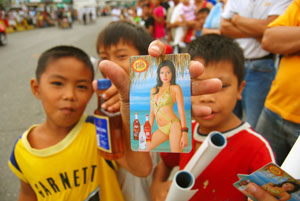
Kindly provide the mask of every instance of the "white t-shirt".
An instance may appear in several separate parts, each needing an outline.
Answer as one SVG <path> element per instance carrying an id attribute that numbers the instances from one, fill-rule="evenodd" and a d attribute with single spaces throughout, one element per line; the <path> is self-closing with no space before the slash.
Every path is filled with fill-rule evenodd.
<path id="1" fill-rule="evenodd" d="M 281 15 L 292 1 L 293 0 L 242 0 L 244 1 L 238 0 L 228 0 L 223 11 L 222 16 L 225 19 L 231 19 L 234 14 L 236 13 L 241 16 L 249 18 L 263 19 L 267 19 L 270 15 Z M 236 40 L 244 51 L 244 57 L 248 59 L 255 58 L 259 58 L 265 56 L 270 53 L 261 48 L 261 43 L 254 38 L 240 38 Z"/>
<path id="2" fill-rule="evenodd" d="M 121 11 L 119 8 L 113 8 L 111 13 L 113 16 L 113 21 L 118 21 L 120 19 Z"/>

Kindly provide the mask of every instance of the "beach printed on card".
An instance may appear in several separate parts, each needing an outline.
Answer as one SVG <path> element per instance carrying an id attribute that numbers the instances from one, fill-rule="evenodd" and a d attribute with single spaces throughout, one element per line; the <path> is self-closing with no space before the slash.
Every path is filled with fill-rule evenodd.
<path id="1" fill-rule="evenodd" d="M 131 149 L 135 151 L 173 152 L 190 152 L 191 148 L 191 85 L 189 70 L 190 54 L 172 54 L 170 55 L 164 55 L 160 57 L 142 56 L 135 56 L 130 58 L 130 115 Z"/>

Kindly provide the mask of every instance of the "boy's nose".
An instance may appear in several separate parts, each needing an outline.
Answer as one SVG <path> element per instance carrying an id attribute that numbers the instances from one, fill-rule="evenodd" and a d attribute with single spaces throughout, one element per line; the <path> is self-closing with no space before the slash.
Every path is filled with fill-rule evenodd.
<path id="1" fill-rule="evenodd" d="M 203 103 L 213 103 L 215 100 L 214 96 L 211 94 L 207 94 L 205 95 L 201 95 L 200 98 L 200 102 Z"/>
<path id="2" fill-rule="evenodd" d="M 65 100 L 74 101 L 76 99 L 75 92 L 75 88 L 73 87 L 67 87 L 65 91 L 64 92 L 64 97 L 63 95 L 64 99 Z"/>

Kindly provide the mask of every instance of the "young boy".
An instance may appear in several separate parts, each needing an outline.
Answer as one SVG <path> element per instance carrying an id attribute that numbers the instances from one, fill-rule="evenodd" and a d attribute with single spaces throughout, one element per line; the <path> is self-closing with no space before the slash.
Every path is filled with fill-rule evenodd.
<path id="1" fill-rule="evenodd" d="M 151 36 L 143 27 L 124 21 L 112 22 L 99 33 L 96 46 L 97 47 L 97 51 L 101 60 L 109 60 L 115 63 L 122 68 L 129 76 L 129 60 L 131 56 L 142 55 L 148 54 L 148 47 L 151 41 L 153 40 Z M 119 181 L 125 200 L 132 201 L 151 201 L 149 189 L 152 177 L 144 178 L 139 178 L 131 174 L 123 168 L 121 168 L 117 173 Z M 116 111 L 120 110 L 120 100 L 118 92 L 115 86 L 113 86 L 104 93 L 106 100 L 104 107 L 110 111 Z M 157 163 L 157 155 L 153 153 L 151 154 L 154 167 Z"/>
<path id="2" fill-rule="evenodd" d="M 243 51 L 233 40 L 216 34 L 212 34 L 203 36 L 191 42 L 188 51 L 191 55 L 191 58 L 202 63 L 206 66 L 204 73 L 196 79 L 203 80 L 211 78 L 218 78 L 222 81 L 223 85 L 222 89 L 216 93 L 197 96 L 192 96 L 192 106 L 200 105 L 210 107 L 212 111 L 211 115 L 201 116 L 193 116 L 194 121 L 192 127 L 193 131 L 192 152 L 185 154 L 161 153 L 162 159 L 157 166 L 153 178 L 153 182 L 151 188 L 151 193 L 153 200 L 164 200 L 170 183 L 167 179 L 173 167 L 178 165 L 182 170 L 207 136 L 212 131 L 220 131 L 227 139 L 227 145 L 195 181 L 194 189 L 198 189 L 198 192 L 193 196 L 191 200 L 241 200 L 245 201 L 246 197 L 234 187 L 233 183 L 238 180 L 237 174 L 248 174 L 256 170 L 269 162 L 274 162 L 273 152 L 266 140 L 253 130 L 247 122 L 243 122 L 233 114 L 233 109 L 237 100 L 241 99 L 241 94 L 246 81 L 243 81 L 244 67 Z"/>
<path id="3" fill-rule="evenodd" d="M 31 80 L 31 88 L 35 97 L 41 100 L 43 106 L 46 114 L 46 121 L 40 124 L 31 126 L 16 142 L 10 158 L 9 165 L 12 170 L 21 180 L 21 188 L 19 200 L 23 201 L 44 200 L 120 200 L 124 200 L 115 174 L 116 166 L 115 162 L 124 167 L 129 171 L 139 176 L 147 176 L 150 172 L 152 167 L 149 154 L 143 153 L 132 152 L 129 147 L 129 137 L 125 137 L 125 156 L 115 161 L 106 160 L 100 156 L 96 141 L 96 135 L 93 116 L 82 115 L 93 93 L 92 84 L 94 73 L 93 67 L 87 54 L 81 50 L 77 48 L 69 46 L 57 46 L 46 51 L 40 56 L 36 71 L 36 78 Z M 129 130 L 123 130 L 124 135 L 129 135 Z"/>

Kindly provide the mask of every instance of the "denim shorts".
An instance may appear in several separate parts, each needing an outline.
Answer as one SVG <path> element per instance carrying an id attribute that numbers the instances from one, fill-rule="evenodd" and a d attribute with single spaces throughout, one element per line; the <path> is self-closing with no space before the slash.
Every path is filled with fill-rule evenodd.
<path id="1" fill-rule="evenodd" d="M 263 108 L 266 97 L 270 89 L 272 82 L 274 79 L 276 72 L 274 65 L 274 59 L 262 59 L 260 60 L 254 60 L 250 61 L 246 60 L 245 65 L 245 78 L 246 84 L 244 90 L 242 94 L 242 103 L 245 113 L 246 121 L 249 122 L 252 127 L 255 128 L 258 119 Z"/>
<path id="2" fill-rule="evenodd" d="M 269 142 L 275 154 L 278 165 L 281 165 L 300 134 L 300 125 L 284 119 L 276 113 L 264 107 L 262 112 L 257 123 L 256 131 L 262 134 Z"/>

